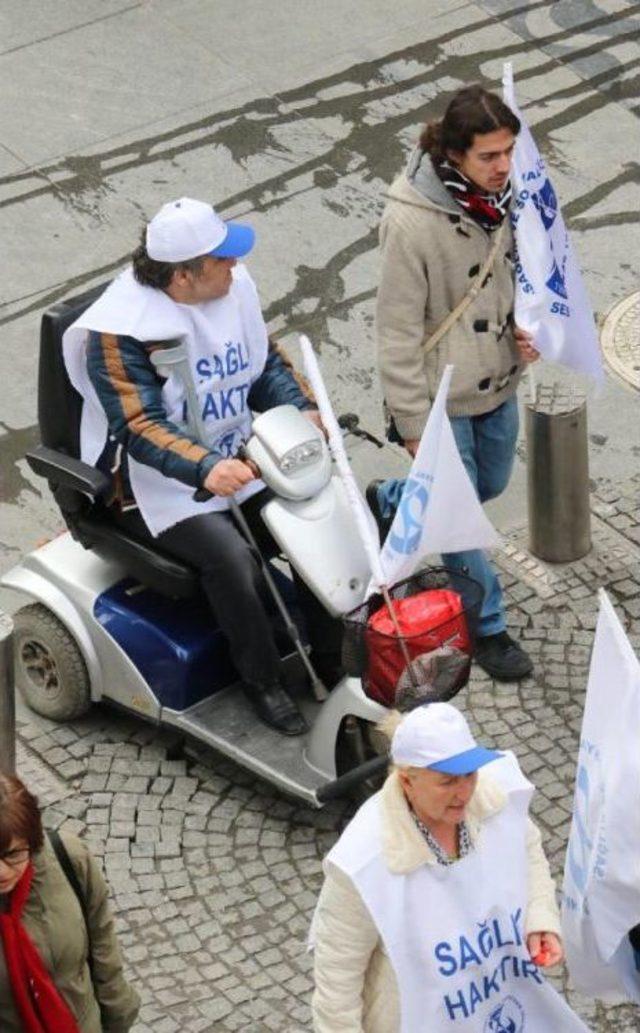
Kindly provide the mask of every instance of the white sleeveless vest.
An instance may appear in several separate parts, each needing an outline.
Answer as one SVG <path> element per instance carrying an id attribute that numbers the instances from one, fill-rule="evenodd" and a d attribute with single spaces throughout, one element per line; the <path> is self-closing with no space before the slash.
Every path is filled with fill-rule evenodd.
<path id="1" fill-rule="evenodd" d="M 526 948 L 524 925 L 527 903 L 526 818 L 533 787 L 525 780 L 512 754 L 491 763 L 491 773 L 507 792 L 507 803 L 501 811 L 485 820 L 474 851 L 450 867 L 426 864 L 407 874 L 390 873 L 382 857 L 379 794 L 371 798 L 361 809 L 326 858 L 347 874 L 362 898 L 377 927 L 398 982 L 401 1016 L 401 1033 L 443 1033 L 460 1030 L 469 1033 L 577 1033 L 588 1029 L 544 978 Z"/>
<path id="2" fill-rule="evenodd" d="M 235 266 L 230 292 L 222 298 L 196 305 L 177 304 L 163 292 L 137 283 L 129 266 L 66 332 L 63 339 L 65 364 L 72 383 L 83 398 L 81 425 L 81 458 L 94 466 L 103 450 L 108 437 L 108 421 L 87 373 L 85 345 L 89 331 L 129 336 L 143 342 L 179 338 L 185 340 L 207 434 L 205 445 L 229 458 L 250 435 L 252 419 L 246 400 L 251 386 L 264 370 L 268 349 L 267 335 L 255 286 L 244 265 Z M 154 536 L 188 517 L 229 508 L 229 500 L 216 496 L 200 504 L 193 500 L 194 488 L 128 456 L 131 487 L 146 524 Z M 163 385 L 162 395 L 168 419 L 179 428 L 186 429 L 184 390 L 174 373 Z M 235 494 L 240 503 L 264 487 L 263 481 L 255 480 Z"/>

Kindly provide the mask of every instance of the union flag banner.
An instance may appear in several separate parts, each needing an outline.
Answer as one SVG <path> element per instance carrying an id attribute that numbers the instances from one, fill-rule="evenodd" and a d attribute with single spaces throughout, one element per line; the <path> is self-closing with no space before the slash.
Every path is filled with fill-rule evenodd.
<path id="1" fill-rule="evenodd" d="M 600 590 L 600 608 L 589 675 L 578 756 L 571 830 L 567 849 L 562 897 L 562 927 L 568 966 L 574 987 L 588 996 L 610 1001 L 625 997 L 640 1004 L 640 952 L 632 947 L 640 931 L 640 665 L 606 592 Z"/>
<path id="2" fill-rule="evenodd" d="M 380 559 L 386 583 L 392 585 L 413 573 L 419 560 L 427 555 L 494 547 L 499 544 L 499 537 L 484 512 L 460 456 L 446 410 L 446 402 L 453 368 L 450 364 L 445 369 L 414 459 L 391 527 L 383 545 Z"/>
<path id="3" fill-rule="evenodd" d="M 563 364 L 600 381 L 604 376 L 597 332 L 590 304 L 551 180 L 547 168 L 516 102 L 511 63 L 505 63 L 503 70 L 503 100 L 520 120 L 521 129 L 516 142 L 512 164 L 513 199 L 511 213 L 515 245 L 515 317 L 517 325 L 533 334 L 535 346 L 547 360 Z"/>

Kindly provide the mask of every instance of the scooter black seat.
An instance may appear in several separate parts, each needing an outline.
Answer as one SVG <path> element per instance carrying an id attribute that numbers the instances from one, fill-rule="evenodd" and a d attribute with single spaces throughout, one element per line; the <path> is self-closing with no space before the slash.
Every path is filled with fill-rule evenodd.
<path id="1" fill-rule="evenodd" d="M 163 595 L 179 599 L 190 599 L 201 592 L 199 578 L 194 570 L 179 560 L 153 548 L 152 540 L 143 540 L 128 531 L 97 515 L 81 516 L 76 525 L 77 536 L 84 546 L 108 558 L 112 558 L 123 562 L 132 577 Z"/>
<path id="2" fill-rule="evenodd" d="M 38 418 L 42 445 L 26 455 L 33 471 L 46 479 L 72 536 L 85 547 L 107 558 L 122 561 L 131 576 L 164 595 L 176 598 L 189 598 L 200 592 L 199 578 L 193 568 L 156 548 L 152 539 L 140 537 L 115 523 L 113 510 L 105 501 L 110 495 L 110 483 L 107 476 L 80 460 L 80 427 L 82 399 L 71 383 L 64 363 L 62 340 L 65 331 L 105 289 L 105 283 L 84 293 L 54 305 L 44 313 L 41 321 L 38 390 Z"/>

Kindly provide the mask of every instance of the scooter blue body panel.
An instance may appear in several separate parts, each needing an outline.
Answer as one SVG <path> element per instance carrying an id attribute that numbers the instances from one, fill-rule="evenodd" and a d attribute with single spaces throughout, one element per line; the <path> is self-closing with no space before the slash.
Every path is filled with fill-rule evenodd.
<path id="1" fill-rule="evenodd" d="M 204 597 L 176 602 L 129 578 L 120 581 L 98 595 L 93 605 L 93 615 L 102 628 L 119 646 L 143 678 L 161 706 L 179 712 L 186 710 L 240 679 L 232 663 L 226 639 L 217 626 Z M 271 572 L 290 608 L 295 608 L 295 591 L 290 579 L 271 565 Z M 291 651 L 288 639 L 281 643 L 282 656 Z"/>
<path id="2" fill-rule="evenodd" d="M 185 710 L 237 680 L 224 636 L 214 624 L 207 606 L 202 599 L 177 603 L 141 586 L 131 578 L 118 583 L 97 597 L 94 606 L 95 619 L 126 654 L 148 684 L 161 706 L 177 711 Z"/>

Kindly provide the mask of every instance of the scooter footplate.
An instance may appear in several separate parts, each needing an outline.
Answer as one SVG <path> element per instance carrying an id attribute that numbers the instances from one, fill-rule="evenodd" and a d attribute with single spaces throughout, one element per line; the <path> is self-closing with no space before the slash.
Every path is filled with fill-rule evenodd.
<path id="1" fill-rule="evenodd" d="M 316 805 L 315 791 L 327 781 L 305 761 L 307 735 L 292 737 L 284 735 L 270 728 L 258 719 L 239 686 L 231 686 L 182 713 L 173 712 L 163 709 L 162 720 L 180 729 L 273 784 L 285 793 L 296 796 Z M 320 705 L 309 698 L 299 698 L 298 703 L 311 727 Z"/>

